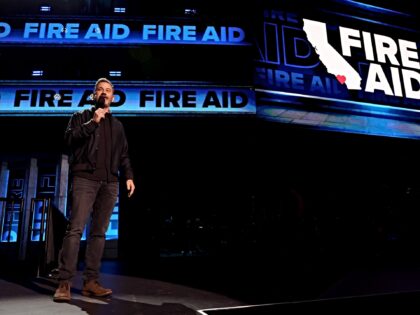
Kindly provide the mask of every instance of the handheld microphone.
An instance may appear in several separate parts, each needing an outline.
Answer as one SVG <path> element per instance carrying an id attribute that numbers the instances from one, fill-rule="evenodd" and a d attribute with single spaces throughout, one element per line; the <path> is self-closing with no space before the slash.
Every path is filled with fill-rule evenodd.
<path id="1" fill-rule="evenodd" d="M 104 108 L 105 106 L 105 96 L 99 96 L 97 100 L 96 104 L 98 108 Z"/>

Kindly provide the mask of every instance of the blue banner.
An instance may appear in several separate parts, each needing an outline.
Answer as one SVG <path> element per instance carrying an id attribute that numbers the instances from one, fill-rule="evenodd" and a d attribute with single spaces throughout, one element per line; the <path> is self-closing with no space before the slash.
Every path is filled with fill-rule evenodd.
<path id="1" fill-rule="evenodd" d="M 124 115 L 159 114 L 205 114 L 209 113 L 224 114 L 255 114 L 256 110 L 253 88 L 247 87 L 236 87 L 206 86 L 183 83 L 178 85 L 173 83 L 169 84 L 132 84 L 116 83 L 115 100 L 112 106 L 112 112 Z M 87 108 L 93 104 L 91 96 L 94 83 L 82 85 L 70 82 L 61 84 L 53 83 L 40 83 L 17 84 L 12 82 L 0 84 L 0 115 L 66 115 L 82 109 Z"/>
<path id="2" fill-rule="evenodd" d="M 229 25 L 193 23 L 189 20 L 187 24 L 177 22 L 162 22 L 138 20 L 125 21 L 108 19 L 104 20 L 88 21 L 81 19 L 69 19 L 61 20 L 44 18 L 40 19 L 26 18 L 18 19 L 0 19 L 0 45 L 74 45 L 129 45 L 152 44 L 187 44 L 210 45 L 251 45 L 242 26 L 234 25 Z"/>

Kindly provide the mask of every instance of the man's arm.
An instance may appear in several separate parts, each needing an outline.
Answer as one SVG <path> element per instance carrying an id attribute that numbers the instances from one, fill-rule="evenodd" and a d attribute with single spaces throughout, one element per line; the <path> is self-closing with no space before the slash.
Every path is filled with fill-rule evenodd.
<path id="1" fill-rule="evenodd" d="M 133 179 L 134 177 L 133 171 L 128 151 L 128 144 L 123 130 L 123 140 L 122 138 L 123 143 L 123 147 L 121 152 L 120 161 L 120 167 L 122 171 L 123 175 L 123 178 L 126 180 Z"/>
<path id="2" fill-rule="evenodd" d="M 126 181 L 126 186 L 128 193 L 128 197 L 131 197 L 134 192 L 135 188 L 133 177 L 134 176 L 133 171 L 131 166 L 131 162 L 128 153 L 128 145 L 124 135 L 124 145 L 121 157 L 121 167 L 123 171 L 123 176 L 125 177 Z"/>
<path id="3" fill-rule="evenodd" d="M 122 135 L 123 147 L 121 153 L 120 161 L 120 165 L 123 175 L 126 181 L 126 186 L 128 193 L 128 197 L 131 197 L 134 192 L 135 188 L 134 182 L 133 180 L 134 176 L 128 151 L 128 145 L 125 134 L 124 129 L 122 129 Z"/>
<path id="4" fill-rule="evenodd" d="M 76 142 L 83 139 L 87 138 L 97 129 L 98 125 L 93 119 L 83 122 L 83 117 L 82 113 L 78 112 L 78 113 L 73 114 L 68 124 L 67 128 L 65 132 L 65 141 L 68 146 L 72 146 Z"/>

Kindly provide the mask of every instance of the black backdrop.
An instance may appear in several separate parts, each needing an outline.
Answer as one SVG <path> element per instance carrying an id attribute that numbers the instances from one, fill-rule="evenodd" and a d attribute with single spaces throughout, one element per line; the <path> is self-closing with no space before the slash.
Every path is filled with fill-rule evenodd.
<path id="1" fill-rule="evenodd" d="M 414 262 L 420 257 L 418 252 L 419 234 L 419 157 L 418 142 L 414 140 L 378 137 L 313 130 L 302 127 L 257 120 L 253 117 L 211 116 L 205 117 L 121 117 L 126 129 L 136 178 L 137 192 L 130 201 L 121 193 L 119 232 L 119 258 L 130 261 L 153 260 L 161 256 L 182 255 L 237 258 L 246 257 L 248 266 L 257 261 L 271 271 L 285 265 L 287 261 L 303 261 L 310 265 L 319 263 L 332 268 L 339 268 L 344 265 L 395 262 Z M 0 117 L 1 155 L 30 156 L 37 153 L 57 155 L 63 151 L 62 138 L 69 117 Z M 83 74 L 72 79 L 93 77 Z M 249 73 L 245 74 L 245 83 L 249 82 Z M 215 71 L 209 79 L 218 79 Z M 227 76 L 227 82 L 237 78 Z M 168 77 L 174 78 L 174 73 L 167 73 Z"/>

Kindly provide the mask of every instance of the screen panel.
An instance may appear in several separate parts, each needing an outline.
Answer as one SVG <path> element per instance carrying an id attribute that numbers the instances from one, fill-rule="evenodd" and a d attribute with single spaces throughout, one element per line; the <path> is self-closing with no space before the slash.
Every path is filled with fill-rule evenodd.
<path id="1" fill-rule="evenodd" d="M 255 114 L 255 107 L 253 96 L 253 92 L 250 88 L 227 86 L 210 86 L 206 84 L 199 85 L 195 82 L 178 83 L 170 82 L 158 84 L 154 82 L 147 83 L 119 82 L 114 92 L 115 100 L 110 107 L 113 113 L 127 116 L 147 114 L 197 114 L 203 113 L 220 114 L 230 113 L 235 114 Z M 18 115 L 23 116 L 46 115 L 70 115 L 76 111 L 93 106 L 92 96 L 93 90 L 91 84 L 74 81 L 57 83 L 49 82 L 38 83 L 33 81 L 23 82 L 17 81 L 15 82 L 4 82 L 1 88 L 2 92 L 0 115 Z"/>
<path id="2" fill-rule="evenodd" d="M 419 32 L 414 11 L 402 2 L 392 8 L 385 3 L 375 3 L 369 4 L 352 1 L 323 1 L 315 5 L 300 1 L 265 1 L 260 7 L 260 18 L 256 25 L 257 42 L 256 46 L 255 79 L 259 116 L 269 120 L 310 126 L 320 129 L 404 137 L 416 137 L 420 135 L 417 123 L 420 112 L 420 67 L 418 51 L 418 38 Z"/>
<path id="3" fill-rule="evenodd" d="M 252 40 L 248 10 L 239 8 L 235 11 L 220 10 L 222 2 L 181 1 L 170 5 L 159 3 L 150 4 L 140 1 L 101 1 L 94 4 L 89 0 L 70 4 L 54 2 L 23 1 L 19 7 L 8 1 L 2 1 L 6 8 L 4 16 L 0 20 L 0 115 L 66 115 L 91 104 L 89 96 L 97 77 L 107 77 L 115 84 L 117 96 L 113 112 L 124 115 L 162 115 L 233 114 L 255 114 L 255 103 L 252 91 L 253 74 L 252 55 Z"/>

